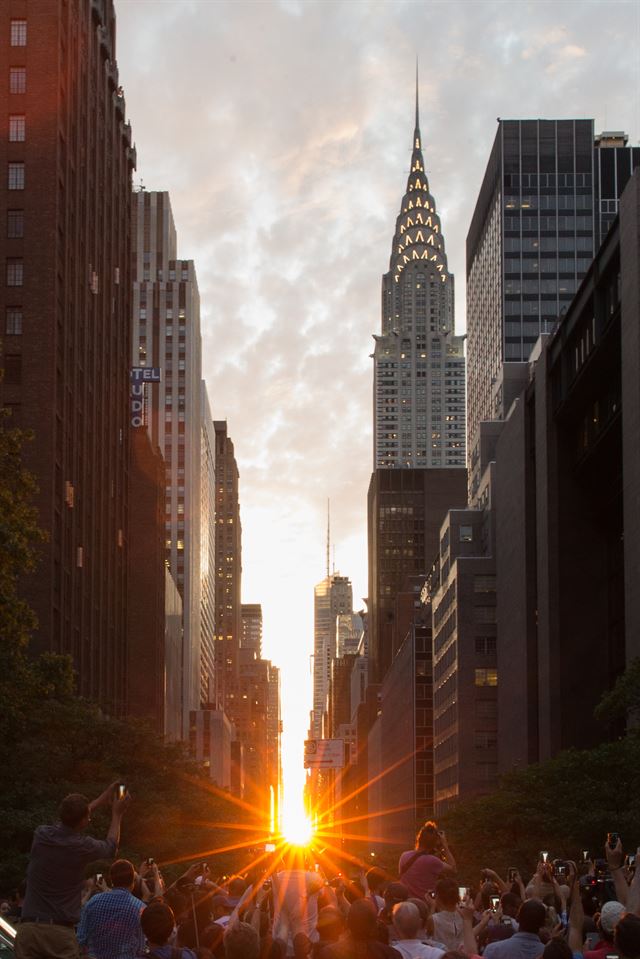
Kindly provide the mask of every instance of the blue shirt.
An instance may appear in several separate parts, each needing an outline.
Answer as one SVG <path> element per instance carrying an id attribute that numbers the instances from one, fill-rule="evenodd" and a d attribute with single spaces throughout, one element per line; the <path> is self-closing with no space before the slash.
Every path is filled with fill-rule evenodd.
<path id="1" fill-rule="evenodd" d="M 86 947 L 92 959 L 132 959 L 142 951 L 145 942 L 140 923 L 140 917 L 145 905 L 125 888 L 115 888 L 107 892 L 101 893 L 92 897 L 83 907 L 77 932 L 77 937 L 80 944 Z"/>
<path id="2" fill-rule="evenodd" d="M 524 932 L 517 932 L 508 939 L 488 944 L 483 953 L 484 959 L 536 959 L 544 952 L 544 945 L 538 935 Z"/>

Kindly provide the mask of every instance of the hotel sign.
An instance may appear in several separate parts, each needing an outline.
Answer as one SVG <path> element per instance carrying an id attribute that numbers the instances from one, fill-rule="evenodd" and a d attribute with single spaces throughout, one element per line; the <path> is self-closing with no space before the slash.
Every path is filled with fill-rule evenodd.
<path id="1" fill-rule="evenodd" d="M 161 381 L 161 369 L 150 367 L 132 367 L 130 374 L 130 419 L 132 427 L 143 427 L 145 424 L 145 383 L 157 383 Z"/>
<path id="2" fill-rule="evenodd" d="M 345 766 L 345 744 L 343 739 L 305 740 L 304 747 L 304 769 L 339 769 Z"/>

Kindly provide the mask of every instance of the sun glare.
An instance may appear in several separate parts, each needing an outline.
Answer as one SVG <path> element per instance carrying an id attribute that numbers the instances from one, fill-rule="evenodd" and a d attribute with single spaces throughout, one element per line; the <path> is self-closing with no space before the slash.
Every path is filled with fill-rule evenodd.
<path id="1" fill-rule="evenodd" d="M 283 836 L 288 844 L 301 847 L 309 845 L 313 837 L 313 827 L 309 818 L 302 807 L 298 810 L 285 810 L 283 821 Z"/>

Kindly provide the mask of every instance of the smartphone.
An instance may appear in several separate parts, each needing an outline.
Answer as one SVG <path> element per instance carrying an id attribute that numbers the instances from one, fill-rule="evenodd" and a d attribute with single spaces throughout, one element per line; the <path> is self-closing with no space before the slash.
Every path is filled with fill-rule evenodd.
<path id="1" fill-rule="evenodd" d="M 589 862 L 590 862 L 590 857 L 589 850 L 582 850 L 582 862 L 585 864 Z"/>
<path id="2" fill-rule="evenodd" d="M 619 840 L 619 834 L 616 832 L 609 832 L 607 835 L 607 839 L 608 845 L 610 849 L 615 849 L 616 846 Z"/>
<path id="3" fill-rule="evenodd" d="M 266 843 L 264 847 L 264 852 L 272 853 L 276 851 L 276 844 L 274 843 Z"/>
<path id="4" fill-rule="evenodd" d="M 150 866 L 154 865 L 155 861 L 153 857 L 149 857 L 147 860 L 147 865 Z"/>
<path id="5" fill-rule="evenodd" d="M 500 897 L 498 896 L 491 896 L 490 899 L 491 904 L 491 908 L 495 911 L 498 907 L 500 903 Z"/>
<path id="6" fill-rule="evenodd" d="M 516 878 L 518 871 L 515 867 L 510 867 L 508 871 L 508 882 L 513 884 L 516 880 Z"/>
<path id="7" fill-rule="evenodd" d="M 588 933 L 585 937 L 585 951 L 592 951 L 595 949 L 596 945 L 599 940 L 599 933 L 594 932 Z"/>
<path id="8" fill-rule="evenodd" d="M 121 783 L 118 786 L 118 790 L 117 795 L 120 800 L 124 798 L 126 796 L 127 788 L 125 784 Z"/>
<path id="9" fill-rule="evenodd" d="M 539 855 L 541 863 L 548 864 L 549 858 L 549 852 L 547 851 L 541 851 Z"/>
<path id="10" fill-rule="evenodd" d="M 204 872 L 208 872 L 209 870 L 208 863 L 203 861 L 201 865 L 202 867 L 202 871 Z"/>
<path id="11" fill-rule="evenodd" d="M 631 868 L 635 868 L 636 864 L 636 855 L 634 854 L 629 854 L 627 857 L 627 865 Z"/>
<path id="12" fill-rule="evenodd" d="M 95 879 L 96 883 L 101 883 L 103 879 L 103 874 L 99 873 L 97 873 Z"/>
<path id="13" fill-rule="evenodd" d="M 458 892 L 459 898 L 462 902 L 464 900 L 468 897 L 469 893 L 469 887 L 458 887 Z"/>
<path id="14" fill-rule="evenodd" d="M 563 865 L 558 865 L 556 869 L 556 873 L 558 877 L 566 877 L 567 873 L 567 869 L 566 865 L 562 864 Z"/>

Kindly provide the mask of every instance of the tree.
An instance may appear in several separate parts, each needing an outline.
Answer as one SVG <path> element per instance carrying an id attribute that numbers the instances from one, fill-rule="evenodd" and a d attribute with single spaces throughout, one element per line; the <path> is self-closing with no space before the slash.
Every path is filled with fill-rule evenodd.
<path id="1" fill-rule="evenodd" d="M 107 719 L 97 705 L 77 697 L 71 658 L 50 653 L 34 658 L 28 655 L 29 638 L 37 619 L 19 595 L 20 580 L 36 568 L 38 546 L 46 537 L 39 528 L 33 500 L 37 484 L 22 463 L 22 449 L 29 435 L 7 426 L 6 413 L 0 419 L 0 698 L 3 720 L 0 753 L 3 782 L 0 792 L 0 888 L 8 890 L 24 876 L 33 831 L 38 824 L 53 820 L 61 797 L 70 792 L 80 792 L 94 799 L 109 782 L 120 780 L 128 784 L 134 800 L 123 824 L 123 853 L 137 860 L 152 854 L 172 874 L 171 862 L 185 857 L 208 858 L 211 850 L 243 841 L 243 836 L 260 835 L 260 823 L 249 833 L 219 826 L 222 821 L 240 824 L 241 817 L 231 798 L 214 792 L 202 769 L 191 760 L 181 744 L 167 744 L 143 723 Z M 229 873 L 241 856 L 234 852 L 216 858 L 214 868 Z M 105 835 L 106 814 L 101 813 L 91 827 L 96 835 Z"/>

